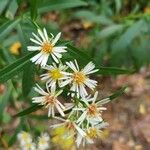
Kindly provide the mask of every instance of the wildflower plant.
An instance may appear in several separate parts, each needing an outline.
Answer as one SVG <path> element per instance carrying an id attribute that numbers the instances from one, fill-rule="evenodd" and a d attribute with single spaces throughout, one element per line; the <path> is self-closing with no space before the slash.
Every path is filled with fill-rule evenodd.
<path id="1" fill-rule="evenodd" d="M 67 52 L 67 46 L 63 45 L 59 47 L 54 47 L 55 43 L 59 40 L 61 33 L 58 33 L 55 38 L 52 33 L 49 34 L 53 36 L 48 38 L 48 34 L 45 28 L 43 29 L 37 29 L 39 37 L 33 33 L 36 40 L 31 38 L 30 40 L 35 43 L 41 46 L 28 46 L 28 51 L 41 51 L 30 59 L 36 65 L 40 65 L 40 70 L 46 70 L 47 72 L 40 75 L 41 79 L 44 83 L 46 87 L 41 88 L 37 83 L 34 89 L 39 95 L 32 98 L 32 103 L 36 103 L 38 105 L 42 106 L 48 110 L 48 117 L 62 122 L 51 126 L 52 128 L 56 128 L 61 126 L 65 126 L 68 131 L 64 134 L 65 138 L 74 137 L 74 138 L 78 147 L 82 142 L 84 146 L 86 143 L 93 143 L 93 139 L 97 137 L 102 131 L 100 130 L 108 125 L 103 119 L 102 112 L 107 109 L 101 105 L 109 102 L 110 98 L 103 99 L 97 102 L 98 91 L 96 91 L 97 81 L 90 78 L 90 75 L 95 73 L 99 71 L 95 66 L 95 64 L 91 61 L 82 69 L 80 69 L 79 64 L 75 58 L 73 61 L 66 62 L 62 62 L 61 58 L 63 58 L 62 52 Z M 60 100 L 61 95 L 66 87 L 67 95 L 70 95 L 71 104 L 67 105 L 63 104 Z M 51 53 L 53 59 L 52 64 L 48 64 L 48 59 L 50 56 Z M 92 90 L 95 96 L 90 95 Z M 89 88 L 89 92 L 87 91 L 87 87 Z"/>
<path id="2" fill-rule="evenodd" d="M 65 128 L 65 131 L 63 137 L 67 139 L 73 139 L 77 146 L 84 145 L 87 143 L 94 143 L 95 138 L 99 138 L 102 133 L 103 128 L 107 128 L 108 124 L 103 117 L 103 113 L 107 110 L 105 104 L 113 100 L 124 92 L 125 87 L 122 88 L 106 98 L 99 98 L 100 96 L 98 89 L 97 90 L 98 81 L 93 77 L 101 75 L 114 75 L 131 73 L 131 71 L 125 69 L 109 67 L 103 67 L 94 59 L 83 51 L 73 46 L 72 42 L 70 41 L 63 40 L 63 34 L 57 29 L 53 30 L 47 25 L 41 25 L 37 18 L 38 13 L 49 11 L 49 6 L 46 10 L 47 3 L 37 7 L 37 2 L 36 4 L 31 0 L 31 16 L 28 12 L 19 17 L 14 16 L 0 28 L 0 39 L 6 38 L 13 29 L 16 29 L 11 36 L 14 34 L 18 34 L 20 40 L 19 45 L 11 47 L 11 50 L 18 55 L 12 59 L 5 58 L 9 61 L 6 64 L 2 62 L 2 69 L 0 69 L 0 83 L 3 83 L 10 79 L 12 79 L 8 84 L 7 94 L 5 96 L 9 100 L 11 92 L 15 91 L 12 97 L 16 98 L 17 92 L 20 93 L 19 98 L 25 99 L 23 110 L 17 109 L 18 113 L 13 115 L 14 118 L 21 117 L 19 125 L 14 134 L 9 141 L 9 146 L 11 146 L 15 141 L 18 131 L 28 126 L 28 120 L 23 119 L 29 117 L 27 115 L 46 118 L 48 120 L 56 120 L 55 124 L 49 124 L 50 129 Z M 41 150 L 48 149 L 48 144 L 49 138 L 47 134 L 43 134 L 37 139 L 38 143 L 34 141 L 30 134 L 26 132 L 21 132 L 17 135 L 23 150 L 32 150 L 37 149 Z M 50 5 L 52 9 L 56 5 L 62 9 L 71 7 L 84 6 L 86 2 L 78 0 L 78 6 L 76 2 L 72 1 L 70 7 L 70 0 L 65 0 L 65 2 L 58 0 L 61 3 L 47 1 Z M 30 114 L 39 110 L 44 114 L 46 111 L 46 116 Z M 4 112 L 4 108 L 0 106 L 0 112 Z M 13 49 L 20 49 L 17 52 Z M 9 29 L 8 32 L 3 29 Z M 18 90 L 14 90 L 14 86 Z M 5 103 L 1 106 L 7 105 Z M 21 75 L 18 73 L 23 72 Z M 4 66 L 8 63 L 8 66 Z"/>
<path id="3" fill-rule="evenodd" d="M 43 133 L 35 140 L 37 141 L 34 141 L 32 135 L 31 137 L 30 133 L 24 131 L 20 131 L 22 132 L 18 133 L 18 135 L 17 135 L 19 143 L 21 150 L 48 150 L 50 146 L 50 138 L 48 134 L 49 133 Z"/>

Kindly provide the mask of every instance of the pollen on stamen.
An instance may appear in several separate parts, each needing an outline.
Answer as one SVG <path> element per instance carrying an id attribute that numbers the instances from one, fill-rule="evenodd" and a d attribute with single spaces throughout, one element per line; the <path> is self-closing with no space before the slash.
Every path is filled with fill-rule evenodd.
<path id="1" fill-rule="evenodd" d="M 86 76 L 81 72 L 78 72 L 74 73 L 74 81 L 78 84 L 84 83 L 86 79 Z"/>
<path id="2" fill-rule="evenodd" d="M 51 106 L 49 105 L 54 105 L 56 101 L 56 98 L 53 96 L 47 95 L 49 96 L 45 96 L 45 101 L 42 103 L 46 106 L 45 107 Z"/>
<path id="3" fill-rule="evenodd" d="M 87 136 L 91 138 L 96 138 L 97 136 L 97 132 L 95 128 L 90 128 L 87 132 Z"/>
<path id="4" fill-rule="evenodd" d="M 51 53 L 53 49 L 53 46 L 48 42 L 44 42 L 46 43 L 43 43 L 42 47 L 42 51 L 46 53 Z"/>
<path id="5" fill-rule="evenodd" d="M 95 116 L 96 115 L 98 111 L 96 105 L 95 104 L 91 104 L 88 108 L 88 114 L 91 116 Z"/>
<path id="6" fill-rule="evenodd" d="M 70 130 L 74 130 L 75 128 L 73 123 L 71 122 L 67 122 L 66 124 L 66 128 Z"/>
<path id="7" fill-rule="evenodd" d="M 49 72 L 50 76 L 51 74 L 51 78 L 53 78 L 54 80 L 61 79 L 59 78 L 63 77 L 63 75 L 60 71 L 59 69 L 54 69 L 50 71 Z"/>

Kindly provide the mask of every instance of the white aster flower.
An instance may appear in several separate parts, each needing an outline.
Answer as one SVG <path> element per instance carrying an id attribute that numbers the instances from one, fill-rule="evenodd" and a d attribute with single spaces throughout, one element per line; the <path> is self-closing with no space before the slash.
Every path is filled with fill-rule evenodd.
<path id="1" fill-rule="evenodd" d="M 54 37 L 51 33 L 52 37 L 50 38 L 49 39 L 47 32 L 45 28 L 44 28 L 42 32 L 39 28 L 38 30 L 39 38 L 36 34 L 32 33 L 32 34 L 34 37 L 34 39 L 32 38 L 29 39 L 36 44 L 38 45 L 36 46 L 29 46 L 27 47 L 28 51 L 39 51 L 39 53 L 32 58 L 31 59 L 32 62 L 35 62 L 35 64 L 40 64 L 41 66 L 45 66 L 47 63 L 49 56 L 50 55 L 51 55 L 55 62 L 58 63 L 60 58 L 62 57 L 62 55 L 61 53 L 67 52 L 66 51 L 65 49 L 68 47 L 64 46 L 55 46 L 55 45 L 59 39 L 61 35 L 61 33 L 58 33 L 54 39 Z"/>
<path id="2" fill-rule="evenodd" d="M 47 150 L 49 147 L 49 142 L 50 138 L 48 134 L 46 133 L 42 134 L 38 139 L 38 150 Z"/>
<path id="3" fill-rule="evenodd" d="M 83 146 L 85 146 L 87 144 L 92 144 L 95 142 L 93 140 L 97 138 L 100 138 L 102 133 L 102 130 L 100 129 L 105 128 L 108 126 L 108 123 L 104 122 L 101 123 L 92 127 L 90 127 L 86 129 L 85 130 L 86 135 L 84 137 L 78 134 L 77 137 L 76 141 L 78 148 L 82 142 Z"/>
<path id="4" fill-rule="evenodd" d="M 27 143 L 31 143 L 32 142 L 32 138 L 30 134 L 24 131 L 20 131 L 22 132 L 18 133 L 17 137 L 20 143 L 20 145 L 25 145 Z"/>
<path id="5" fill-rule="evenodd" d="M 102 111 L 107 109 L 104 107 L 102 107 L 102 105 L 109 102 L 110 100 L 111 99 L 107 98 L 97 102 L 96 101 L 98 95 L 98 91 L 97 93 L 96 91 L 93 98 L 86 98 L 88 99 L 84 98 L 82 100 L 86 105 L 86 107 L 80 108 L 75 108 L 75 110 L 81 111 L 83 112 L 81 116 L 78 118 L 77 123 L 79 123 L 79 125 L 83 123 L 85 119 L 86 121 L 87 119 L 87 122 L 93 125 L 99 124 L 98 123 L 103 121 L 103 120 L 101 116 Z M 93 103 L 90 103 L 91 102 Z"/>
<path id="6" fill-rule="evenodd" d="M 79 134 L 84 137 L 86 134 L 75 122 L 68 119 L 66 120 L 61 118 L 55 117 L 57 119 L 61 121 L 63 121 L 63 123 L 56 124 L 49 127 L 56 128 L 62 126 L 66 127 L 65 128 L 68 132 L 65 133 L 65 138 L 69 138 L 75 136 L 77 134 Z"/>
<path id="7" fill-rule="evenodd" d="M 108 127 L 108 123 L 106 122 L 102 122 L 92 127 L 89 127 L 86 131 L 86 137 L 90 139 L 93 139 L 101 137 L 101 135 L 103 131 L 101 129 Z"/>
<path id="8" fill-rule="evenodd" d="M 36 150 L 36 146 L 35 143 L 31 142 L 29 143 L 25 143 L 25 145 L 21 146 L 21 150 Z"/>
<path id="9" fill-rule="evenodd" d="M 60 64 L 59 64 L 57 68 L 57 66 L 54 62 L 53 65 L 48 65 L 43 68 L 44 69 L 48 71 L 47 73 L 41 75 L 42 79 L 41 77 L 41 80 L 46 80 L 46 83 L 49 88 L 50 86 L 52 91 L 53 89 L 55 92 L 56 88 L 57 83 L 59 87 L 60 85 L 62 80 L 66 79 L 67 78 L 68 78 L 65 73 L 65 71 L 67 68 L 67 66 Z"/>
<path id="10" fill-rule="evenodd" d="M 39 103 L 41 105 L 46 106 L 44 107 L 48 108 L 48 117 L 50 116 L 54 117 L 55 115 L 55 111 L 54 109 L 56 108 L 60 114 L 60 115 L 64 117 L 65 115 L 63 111 L 65 110 L 65 107 L 61 104 L 57 98 L 63 91 L 64 90 L 61 90 L 58 92 L 57 93 L 53 91 L 50 92 L 47 86 L 46 85 L 47 89 L 47 92 L 45 92 L 38 84 L 37 87 L 34 88 L 35 91 L 42 95 L 43 96 L 37 97 L 32 98 L 34 104 L 35 103 Z"/>
<path id="11" fill-rule="evenodd" d="M 77 134 L 76 143 L 78 148 L 81 144 L 81 142 L 84 147 L 86 144 L 93 144 L 95 142 L 91 139 L 89 137 L 88 139 L 86 135 L 84 136 L 79 135 L 81 134 Z"/>
<path id="12" fill-rule="evenodd" d="M 68 73 L 66 74 L 71 76 L 67 78 L 66 81 L 62 82 L 61 86 L 63 87 L 64 86 L 70 83 L 72 84 L 71 88 L 70 89 L 71 91 L 76 92 L 78 97 L 80 97 L 78 96 L 84 97 L 88 95 L 85 87 L 86 86 L 92 90 L 94 90 L 95 86 L 97 85 L 97 81 L 90 79 L 89 79 L 88 75 L 89 75 L 98 71 L 98 69 L 94 69 L 95 67 L 95 65 L 91 62 L 90 62 L 81 70 L 80 70 L 77 62 L 75 59 L 74 63 L 71 61 L 66 63 L 73 71 L 73 73 Z M 70 94 L 73 96 L 76 94 L 74 93 Z"/>

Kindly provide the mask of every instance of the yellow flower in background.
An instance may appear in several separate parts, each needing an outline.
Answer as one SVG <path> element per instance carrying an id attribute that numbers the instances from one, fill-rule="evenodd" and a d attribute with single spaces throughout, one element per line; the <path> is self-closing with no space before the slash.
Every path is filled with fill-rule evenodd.
<path id="1" fill-rule="evenodd" d="M 108 129 L 104 129 L 100 136 L 100 137 L 102 140 L 106 140 L 110 135 L 110 133 Z"/>
<path id="2" fill-rule="evenodd" d="M 150 13 L 150 7 L 145 7 L 144 10 L 145 13 Z"/>
<path id="3" fill-rule="evenodd" d="M 95 24 L 89 21 L 83 20 L 82 23 L 83 27 L 85 30 L 88 29 L 92 28 L 94 25 Z"/>
<path id="4" fill-rule="evenodd" d="M 21 48 L 21 44 L 18 40 L 17 42 L 13 43 L 10 48 L 10 52 L 15 55 L 19 55 L 20 51 L 19 53 L 19 49 Z"/>
<path id="5" fill-rule="evenodd" d="M 73 136 L 67 137 L 66 139 L 65 134 L 67 132 L 68 132 L 66 128 L 64 126 L 60 126 L 60 127 L 55 128 L 52 133 L 53 135 L 52 139 L 51 140 L 54 144 L 59 145 L 61 149 L 69 150 L 73 150 L 74 143 L 74 139 Z"/>

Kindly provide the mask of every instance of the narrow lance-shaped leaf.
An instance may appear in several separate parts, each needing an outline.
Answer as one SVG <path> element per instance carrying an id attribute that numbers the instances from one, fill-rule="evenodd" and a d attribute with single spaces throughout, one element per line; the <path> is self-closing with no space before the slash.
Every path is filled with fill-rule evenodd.
<path id="1" fill-rule="evenodd" d="M 116 34 L 118 32 L 122 31 L 124 29 L 125 25 L 121 24 L 114 24 L 112 25 L 111 25 L 107 27 L 102 30 L 97 34 L 97 38 L 103 39 L 111 36 L 114 34 Z"/>
<path id="2" fill-rule="evenodd" d="M 109 98 L 111 101 L 120 96 L 124 93 L 127 87 L 128 86 L 125 86 L 123 87 L 119 90 L 117 91 L 113 94 L 109 96 Z"/>
<path id="3" fill-rule="evenodd" d="M 125 33 L 121 35 L 121 36 L 113 45 L 113 53 L 118 52 L 118 50 L 122 49 L 121 50 L 125 48 L 132 43 L 133 40 L 138 36 L 139 36 L 145 26 L 146 25 L 144 20 L 140 19 L 142 20 L 140 20 L 136 22 L 130 27 L 127 29 Z"/>
<path id="4" fill-rule="evenodd" d="M 4 11 L 9 1 L 10 0 L 1 0 L 0 3 L 0 14 Z"/>
<path id="5" fill-rule="evenodd" d="M 130 74 L 134 72 L 133 70 L 121 69 L 122 68 L 110 67 L 100 67 L 98 63 L 97 65 L 97 62 L 96 62 L 89 56 L 85 53 L 74 47 L 68 44 L 67 46 L 68 48 L 68 52 L 69 54 L 75 56 L 73 57 L 77 58 L 84 63 L 84 64 L 89 62 L 90 61 L 94 62 L 96 64 L 96 68 L 100 69 L 99 70 L 97 73 L 97 74 L 110 75 L 125 74 Z"/>
<path id="6" fill-rule="evenodd" d="M 34 84 L 34 79 L 35 69 L 35 65 L 31 62 L 30 61 L 29 65 L 26 65 L 23 72 L 22 85 L 23 96 L 24 94 L 25 98 L 29 93 L 32 88 L 32 87 Z"/>
<path id="7" fill-rule="evenodd" d="M 66 1 L 58 0 L 52 0 L 50 1 L 45 2 L 47 3 L 42 3 L 38 8 L 38 12 L 41 13 L 47 12 L 48 11 L 57 10 L 76 7 L 82 6 L 86 6 L 87 4 L 86 2 L 79 0 L 64 0 Z"/>
<path id="8" fill-rule="evenodd" d="M 21 19 L 17 19 L 15 20 L 7 21 L 7 22 L 0 26 L 0 40 L 4 39 L 16 26 L 19 22 L 20 20 Z"/>
<path id="9" fill-rule="evenodd" d="M 30 8 L 31 18 L 32 20 L 36 20 L 38 13 L 37 12 L 38 2 L 40 1 L 36 0 L 30 0 L 30 6 L 31 4 Z"/>
<path id="10" fill-rule="evenodd" d="M 33 52 L 19 59 L 15 62 L 14 63 L 9 65 L 3 69 L 1 70 L 0 71 L 0 83 L 2 83 L 8 80 L 19 73 L 20 72 L 22 71 L 25 66 L 29 63 L 29 59 L 35 55 L 36 53 L 37 52 Z"/>
<path id="11" fill-rule="evenodd" d="M 114 100 L 118 97 L 122 95 L 125 91 L 125 89 L 128 87 L 126 86 L 123 87 L 115 92 L 115 93 L 109 96 L 108 97 L 101 100 L 96 100 L 96 102 L 103 101 L 103 100 L 108 100 L 106 102 L 104 101 L 104 103 L 108 103 Z"/>
<path id="12" fill-rule="evenodd" d="M 37 111 L 37 110 L 42 108 L 44 106 L 36 104 L 34 105 L 33 105 L 26 109 L 22 111 L 15 115 L 13 116 L 15 117 L 24 116 L 33 112 Z"/>
<path id="13" fill-rule="evenodd" d="M 33 64 L 35 63 L 29 62 L 29 64 L 25 66 L 23 70 L 22 83 L 22 87 L 23 95 L 26 97 L 29 93 L 32 88 L 32 87 L 34 83 L 34 82 L 35 67 L 37 67 Z M 29 52 L 26 50 L 28 45 L 27 42 L 27 37 L 24 31 L 24 30 L 21 25 L 22 25 L 21 23 L 19 24 L 17 29 L 18 29 L 19 36 L 22 44 L 22 50 L 21 48 L 22 54 L 25 54 Z"/>

